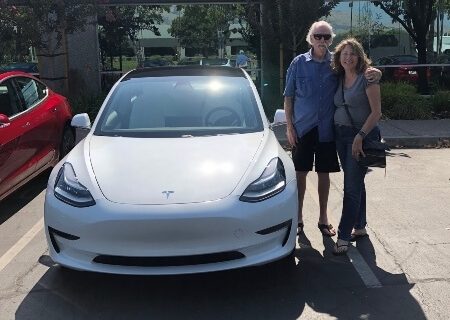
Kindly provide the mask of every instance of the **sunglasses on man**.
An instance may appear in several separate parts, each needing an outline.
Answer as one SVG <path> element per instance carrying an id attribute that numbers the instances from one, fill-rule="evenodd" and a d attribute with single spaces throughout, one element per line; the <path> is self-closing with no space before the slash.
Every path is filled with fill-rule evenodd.
<path id="1" fill-rule="evenodd" d="M 330 40 L 331 38 L 331 34 L 313 34 L 314 39 L 319 40 L 322 38 L 326 41 Z"/>

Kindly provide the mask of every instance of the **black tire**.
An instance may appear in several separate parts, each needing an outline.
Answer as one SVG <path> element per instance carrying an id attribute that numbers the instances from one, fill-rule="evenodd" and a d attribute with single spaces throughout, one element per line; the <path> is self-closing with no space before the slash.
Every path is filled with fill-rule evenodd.
<path id="1" fill-rule="evenodd" d="M 74 146 L 75 144 L 75 136 L 73 131 L 72 128 L 66 125 L 63 131 L 61 143 L 60 148 L 60 159 L 61 159 L 67 155 Z"/>

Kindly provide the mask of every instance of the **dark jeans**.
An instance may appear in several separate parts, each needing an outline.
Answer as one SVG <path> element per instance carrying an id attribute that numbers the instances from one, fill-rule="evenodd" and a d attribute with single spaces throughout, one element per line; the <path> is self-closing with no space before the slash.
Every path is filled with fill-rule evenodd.
<path id="1" fill-rule="evenodd" d="M 363 229 L 366 225 L 366 192 L 364 180 L 367 172 L 367 168 L 360 165 L 352 156 L 352 145 L 354 138 L 358 131 L 352 127 L 335 125 L 336 145 L 338 154 L 344 174 L 344 194 L 342 214 L 338 229 L 338 238 L 346 241 L 350 240 L 352 229 Z M 380 134 L 379 128 L 375 127 L 364 139 L 379 140 Z"/>

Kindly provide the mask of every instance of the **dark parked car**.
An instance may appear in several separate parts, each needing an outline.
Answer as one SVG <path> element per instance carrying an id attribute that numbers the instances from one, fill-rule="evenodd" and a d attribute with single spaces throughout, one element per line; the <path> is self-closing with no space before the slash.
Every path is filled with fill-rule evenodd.
<path id="1" fill-rule="evenodd" d="M 418 81 L 418 71 L 419 67 L 415 67 L 418 63 L 418 58 L 413 55 L 392 55 L 390 56 L 383 57 L 376 60 L 375 64 L 383 73 L 383 79 L 386 80 L 414 82 Z M 430 71 L 427 66 L 427 75 L 430 79 Z M 383 67 L 385 66 L 394 66 L 392 67 Z"/>
<path id="2" fill-rule="evenodd" d="M 74 133 L 70 123 L 72 116 L 71 109 L 66 98 L 54 92 L 36 78 L 27 73 L 16 71 L 0 72 L 0 200 L 2 199 L 49 167 L 56 165 L 61 157 L 68 153 L 74 144 Z"/>
<path id="3" fill-rule="evenodd" d="M 142 68 L 157 67 L 164 66 L 168 66 L 173 64 L 169 61 L 164 59 L 148 59 L 150 60 L 145 60 L 141 63 L 139 67 Z"/>
<path id="4" fill-rule="evenodd" d="M 200 65 L 207 66 L 228 66 L 233 67 L 235 66 L 235 62 L 234 65 L 233 65 L 231 60 L 226 58 L 204 58 L 200 60 Z"/>
<path id="5" fill-rule="evenodd" d="M 4 71 L 20 71 L 30 73 L 34 75 L 39 75 L 38 64 L 36 63 L 29 62 L 31 63 L 13 63 L 2 67 L 1 66 L 0 71 L 6 72 Z"/>

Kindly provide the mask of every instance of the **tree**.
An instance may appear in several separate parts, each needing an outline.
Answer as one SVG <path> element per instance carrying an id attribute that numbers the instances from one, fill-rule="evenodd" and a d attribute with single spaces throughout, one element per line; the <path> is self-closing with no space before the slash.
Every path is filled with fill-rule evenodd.
<path id="1" fill-rule="evenodd" d="M 28 54 L 28 48 L 31 44 L 29 40 L 23 32 L 23 29 L 20 27 L 21 23 L 16 23 L 11 17 L 17 17 L 17 19 L 22 19 L 18 9 L 14 6 L 3 8 L 0 7 L 0 43 L 2 44 L 0 47 L 0 63 L 14 61 L 24 61 L 24 56 Z"/>
<path id="2" fill-rule="evenodd" d="M 24 47 L 32 46 L 36 47 L 37 51 L 41 79 L 46 80 L 52 88 L 67 95 L 68 93 L 68 70 L 66 40 L 66 36 L 75 32 L 84 30 L 86 25 L 91 22 L 92 15 L 95 14 L 97 6 L 95 0 L 34 0 L 28 2 L 27 6 L 17 8 L 7 4 L 7 1 L 0 1 L 1 23 L 0 31 L 5 26 L 10 29 L 12 25 L 14 31 L 18 36 Z"/>
<path id="3" fill-rule="evenodd" d="M 408 33 L 415 43 L 418 54 L 418 60 L 419 64 L 427 64 L 427 39 L 432 18 L 434 7 L 437 0 L 405 0 L 401 1 L 395 0 L 385 0 L 383 1 L 374 1 L 374 4 L 379 7 L 385 12 L 395 21 L 399 22 Z M 426 68 L 419 68 L 418 74 L 419 76 L 419 92 L 423 94 L 429 93 L 427 73 Z"/>
<path id="4" fill-rule="evenodd" d="M 326 1 L 324 0 L 304 0 L 300 1 L 296 0 L 262 0 L 263 10 L 261 14 L 259 4 L 255 1 L 249 0 L 247 4 L 248 10 L 247 20 L 250 26 L 262 34 L 263 43 L 263 51 L 262 58 L 264 74 L 263 98 L 266 106 L 271 106 L 271 110 L 265 110 L 272 113 L 276 107 L 281 104 L 284 76 L 290 61 L 298 54 L 307 50 L 308 46 L 305 40 L 309 29 L 312 23 L 323 17 L 328 16 L 333 8 L 339 3 L 339 0 Z"/>
<path id="5" fill-rule="evenodd" d="M 114 56 L 119 56 L 120 66 L 122 70 L 122 54 L 124 50 L 130 49 L 129 41 L 133 42 L 137 40 L 137 35 L 140 30 L 150 30 L 156 35 L 160 35 L 159 30 L 155 25 L 162 22 L 162 12 L 168 9 L 158 6 L 119 6 L 115 7 L 108 7 L 99 14 L 98 19 L 100 34 L 99 33 L 100 48 L 102 52 L 102 63 L 106 55 L 111 58 L 111 68 Z"/>
<path id="6" fill-rule="evenodd" d="M 231 21 L 238 16 L 238 5 L 192 5 L 188 6 L 179 7 L 183 14 L 173 20 L 169 31 L 172 36 L 178 39 L 180 43 L 183 47 L 200 48 L 204 56 L 208 56 L 212 48 L 220 47 L 221 43 L 225 42 L 229 38 L 230 34 L 229 30 Z"/>

